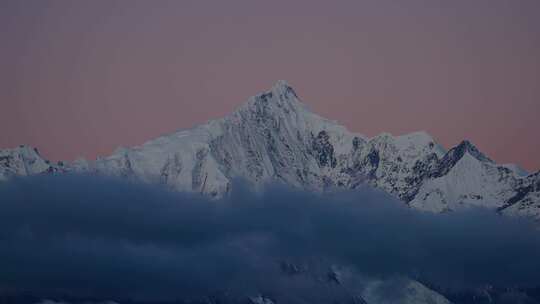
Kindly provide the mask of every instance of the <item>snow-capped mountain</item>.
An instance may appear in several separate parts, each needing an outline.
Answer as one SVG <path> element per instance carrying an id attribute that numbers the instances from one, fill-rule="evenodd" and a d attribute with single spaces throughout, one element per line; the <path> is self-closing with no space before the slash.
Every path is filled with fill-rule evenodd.
<path id="1" fill-rule="evenodd" d="M 12 176 L 26 176 L 47 173 L 52 173 L 60 171 L 64 171 L 64 166 L 62 162 L 55 164 L 53 164 L 41 157 L 37 149 L 23 145 L 22 145 L 16 148 L 0 150 L 0 181 L 5 180 Z"/>
<path id="2" fill-rule="evenodd" d="M 384 190 L 415 208 L 439 212 L 449 211 L 470 206 L 483 206 L 497 210 L 501 213 L 540 217 L 540 173 L 528 174 L 514 165 L 498 165 L 478 150 L 472 143 L 465 141 L 447 151 L 425 132 L 418 132 L 396 137 L 386 133 L 371 138 L 348 131 L 345 127 L 312 113 L 299 99 L 294 90 L 285 81 L 279 81 L 268 91 L 252 97 L 227 117 L 207 122 L 192 129 L 181 131 L 154 139 L 140 146 L 117 149 L 112 155 L 92 161 L 81 160 L 67 164 L 52 164 L 44 160 L 35 149 L 25 146 L 0 151 L 0 180 L 15 175 L 29 175 L 50 172 L 79 171 L 118 176 L 166 185 L 174 190 L 199 192 L 214 197 L 219 197 L 229 192 L 234 177 L 242 177 L 258 187 L 272 181 L 279 181 L 298 188 L 315 191 L 325 191 L 338 188 L 353 189 L 365 184 Z"/>

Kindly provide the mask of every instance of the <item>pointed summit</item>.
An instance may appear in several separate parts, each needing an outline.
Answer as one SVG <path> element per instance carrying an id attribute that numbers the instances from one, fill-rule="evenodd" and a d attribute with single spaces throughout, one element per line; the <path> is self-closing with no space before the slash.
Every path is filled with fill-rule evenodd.
<path id="1" fill-rule="evenodd" d="M 266 92 L 266 94 L 270 94 L 274 95 L 274 96 L 278 97 L 278 100 L 285 100 L 283 99 L 294 101 L 298 101 L 298 97 L 296 93 L 292 87 L 284 80 L 278 80 L 272 87 L 270 91 Z"/>
<path id="2" fill-rule="evenodd" d="M 477 149 L 477 147 L 467 140 L 463 140 L 459 145 L 449 151 L 450 152 L 448 153 L 453 152 L 454 159 L 455 158 L 460 159 L 466 153 L 468 153 L 479 161 L 494 162 Z"/>
<path id="3" fill-rule="evenodd" d="M 454 147 L 447 152 L 441 160 L 437 169 L 431 176 L 438 177 L 442 176 L 446 174 L 467 154 L 471 156 L 478 161 L 483 162 L 494 163 L 491 159 L 486 156 L 475 147 L 471 142 L 467 140 L 463 140 L 460 144 Z"/>
<path id="4" fill-rule="evenodd" d="M 468 140 L 463 140 L 460 144 L 450 149 L 443 159 L 443 162 L 447 162 L 454 163 L 458 161 L 466 154 L 470 155 L 476 159 L 483 162 L 494 162 L 477 149 L 477 147 Z"/>
<path id="5" fill-rule="evenodd" d="M 337 122 L 324 118 L 313 112 L 299 98 L 289 83 L 280 79 L 266 90 L 251 97 L 228 116 L 189 129 L 162 136 L 135 147 L 119 149 L 112 154 L 89 162 L 83 160 L 65 164 L 51 164 L 30 146 L 0 150 L 0 181 L 19 176 L 65 172 L 77 172 L 115 176 L 152 183 L 157 182 L 178 191 L 190 191 L 219 198 L 230 191 L 233 179 L 240 178 L 250 181 L 256 189 L 270 182 L 281 182 L 294 187 L 317 192 L 340 188 L 355 189 L 364 184 L 385 191 L 415 208 L 439 212 L 458 209 L 468 205 L 497 208 L 510 201 L 511 205 L 500 212 L 507 214 L 529 214 L 540 220 L 540 173 L 528 175 L 512 165 L 497 165 L 480 151 L 469 141 L 465 140 L 447 151 L 424 131 L 395 136 L 385 132 L 372 138 L 351 132 Z"/>
<path id="6" fill-rule="evenodd" d="M 278 80 L 271 88 L 270 90 L 259 93 L 249 98 L 247 102 L 240 106 L 235 112 L 249 110 L 259 112 L 263 111 L 268 113 L 295 112 L 302 110 L 307 110 L 304 104 L 299 100 L 297 95 L 293 88 L 284 80 Z"/>
<path id="7" fill-rule="evenodd" d="M 283 100 L 299 101 L 296 93 L 292 87 L 284 80 L 278 80 L 271 88 L 270 90 L 260 93 L 251 98 L 267 100 L 272 101 L 285 101 Z"/>
<path id="8" fill-rule="evenodd" d="M 285 80 L 279 80 L 274 84 L 273 89 L 273 90 L 276 89 L 282 88 L 286 88 L 290 87 L 287 81 Z"/>
<path id="9" fill-rule="evenodd" d="M 271 90 L 271 92 L 273 92 L 278 95 L 282 95 L 286 96 L 290 94 L 294 95 L 295 98 L 299 98 L 294 90 L 285 80 L 278 80 L 274 85 Z"/>

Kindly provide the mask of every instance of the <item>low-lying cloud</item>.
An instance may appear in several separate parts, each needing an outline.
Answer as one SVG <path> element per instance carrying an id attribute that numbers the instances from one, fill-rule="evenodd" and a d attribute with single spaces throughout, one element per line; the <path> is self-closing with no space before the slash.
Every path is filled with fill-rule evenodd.
<path id="1" fill-rule="evenodd" d="M 340 265 L 369 278 L 409 277 L 446 289 L 470 289 L 488 285 L 506 287 L 528 287 L 540 285 L 540 234 L 529 221 L 502 217 L 486 210 L 472 210 L 442 214 L 425 213 L 412 210 L 382 192 L 368 189 L 320 195 L 294 190 L 278 185 L 270 185 L 261 193 L 253 193 L 239 181 L 230 196 L 216 201 L 194 194 L 168 192 L 158 187 L 93 176 L 64 175 L 23 178 L 0 184 L 0 290 L 28 292 L 46 295 L 62 294 L 111 298 L 174 299 L 206 295 L 223 292 L 248 294 L 269 293 L 282 289 L 309 289 L 313 283 L 298 281 L 284 281 L 283 273 L 301 271 L 298 265 Z"/>

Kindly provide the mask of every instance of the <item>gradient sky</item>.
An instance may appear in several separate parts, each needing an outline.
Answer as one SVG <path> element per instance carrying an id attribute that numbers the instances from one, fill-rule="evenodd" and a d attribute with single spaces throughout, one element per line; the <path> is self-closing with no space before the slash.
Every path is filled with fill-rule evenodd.
<path id="1" fill-rule="evenodd" d="M 313 111 L 344 124 L 351 130 L 372 136 L 384 131 L 397 134 L 425 129 L 447 148 L 467 138 L 488 155 L 500 163 L 515 162 L 532 171 L 540 169 L 540 1 L 536 0 L 447 0 L 255 1 L 90 1 L 0 0 L 0 149 L 27 143 L 38 147 L 44 156 L 52 160 L 70 160 L 82 155 L 90 159 L 111 153 L 116 147 L 140 144 L 154 137 L 226 115 L 252 95 L 269 88 L 279 79 L 286 79 Z"/>

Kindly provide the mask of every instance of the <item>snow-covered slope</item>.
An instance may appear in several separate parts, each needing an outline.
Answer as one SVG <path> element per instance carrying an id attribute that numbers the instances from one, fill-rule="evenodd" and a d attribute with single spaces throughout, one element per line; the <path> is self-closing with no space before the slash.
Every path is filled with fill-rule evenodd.
<path id="1" fill-rule="evenodd" d="M 469 206 L 481 206 L 495 209 L 499 207 L 514 195 L 521 176 L 504 166 L 499 166 L 481 153 L 469 141 L 465 141 L 448 152 L 441 160 L 435 170 L 429 173 L 429 178 L 423 183 L 414 199 L 409 204 L 414 207 L 437 212 L 449 211 Z"/>
<path id="2" fill-rule="evenodd" d="M 6 180 L 13 176 L 24 176 L 56 172 L 65 170 L 62 161 L 56 164 L 52 164 L 47 160 L 41 157 L 37 149 L 24 145 L 22 145 L 16 148 L 0 150 L 0 180 Z"/>
<path id="3" fill-rule="evenodd" d="M 0 178 L 5 179 L 13 175 L 24 175 L 63 171 L 79 171 L 118 176 L 166 185 L 175 190 L 200 192 L 213 197 L 219 197 L 229 192 L 234 177 L 242 177 L 257 187 L 271 181 L 279 181 L 296 187 L 314 191 L 325 191 L 338 188 L 352 189 L 364 184 L 382 189 L 418 209 L 441 212 L 474 206 L 483 206 L 495 209 L 505 214 L 531 215 L 539 218 L 540 193 L 538 185 L 538 173 L 529 175 L 514 165 L 497 165 L 467 140 L 447 151 L 423 131 L 400 136 L 384 133 L 372 138 L 351 132 L 341 125 L 312 113 L 299 99 L 295 91 L 285 81 L 279 81 L 268 91 L 254 96 L 227 117 L 154 139 L 140 146 L 117 149 L 112 155 L 92 161 L 81 160 L 62 166 L 49 164 L 29 147 L 0 151 Z"/>
<path id="4" fill-rule="evenodd" d="M 504 214 L 523 216 L 539 219 L 540 217 L 540 172 L 528 176 L 525 178 L 519 180 L 512 197 L 506 200 L 505 204 L 498 208 L 498 211 Z"/>

